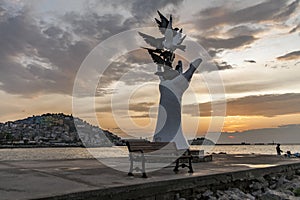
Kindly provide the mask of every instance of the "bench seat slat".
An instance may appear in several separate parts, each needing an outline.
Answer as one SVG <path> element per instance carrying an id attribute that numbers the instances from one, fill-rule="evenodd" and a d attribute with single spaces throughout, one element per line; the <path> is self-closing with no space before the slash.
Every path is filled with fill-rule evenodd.
<path id="1" fill-rule="evenodd" d="M 179 152 L 175 149 L 165 149 L 161 148 L 163 149 L 156 148 L 146 147 L 147 148 L 138 147 L 136 148 L 131 148 L 130 152 L 138 151 L 147 152 L 157 152 L 170 153 Z"/>

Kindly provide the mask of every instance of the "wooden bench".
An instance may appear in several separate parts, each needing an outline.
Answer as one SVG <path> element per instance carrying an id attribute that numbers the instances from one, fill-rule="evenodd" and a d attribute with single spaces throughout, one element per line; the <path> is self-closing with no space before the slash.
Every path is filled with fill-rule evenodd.
<path id="1" fill-rule="evenodd" d="M 174 142 L 169 143 L 167 142 L 151 142 L 144 140 L 127 140 L 126 143 L 127 147 L 128 147 L 130 163 L 130 167 L 128 175 L 133 177 L 133 170 L 142 172 L 142 177 L 147 178 L 145 166 L 147 162 L 159 162 L 162 160 L 166 161 L 166 159 L 170 163 L 176 163 L 173 170 L 176 174 L 179 170 L 179 166 L 183 168 L 188 167 L 189 173 L 193 173 L 192 162 L 192 156 L 189 150 L 178 150 Z M 142 167 L 134 167 L 134 162 L 141 162 Z"/>

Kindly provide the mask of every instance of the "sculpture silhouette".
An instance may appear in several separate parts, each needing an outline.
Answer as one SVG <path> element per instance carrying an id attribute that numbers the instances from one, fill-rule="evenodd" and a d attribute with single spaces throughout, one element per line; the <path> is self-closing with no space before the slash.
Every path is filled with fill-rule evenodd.
<path id="1" fill-rule="evenodd" d="M 182 65 L 182 61 L 179 60 L 174 71 L 172 64 L 175 58 L 174 52 L 177 48 L 184 51 L 186 46 L 181 44 L 187 35 L 182 34 L 182 29 L 174 28 L 172 26 L 172 16 L 170 16 L 169 20 L 158 11 L 161 20 L 155 19 L 161 32 L 165 36 L 161 38 L 156 38 L 146 34 L 139 32 L 139 35 L 143 37 L 146 43 L 155 48 L 154 49 L 142 47 L 147 50 L 153 61 L 153 62 L 157 64 L 157 71 L 155 74 L 159 76 L 160 80 L 159 88 L 160 94 L 160 99 L 157 122 L 153 140 L 159 142 L 175 142 L 178 149 L 188 149 L 189 147 L 182 131 L 181 120 L 181 103 L 183 94 L 189 86 L 189 84 L 194 73 L 202 61 L 201 57 L 195 60 L 190 65 L 188 69 L 183 74 Z"/>
<path id="2" fill-rule="evenodd" d="M 188 87 L 191 79 L 195 71 L 202 61 L 200 58 L 192 62 L 188 70 L 182 74 L 179 74 L 176 70 L 170 69 L 177 74 L 170 78 L 170 75 L 162 74 L 159 76 L 161 80 L 159 86 L 160 96 L 160 100 L 157 121 L 155 132 L 153 140 L 163 142 L 175 142 L 178 149 L 186 149 L 189 147 L 187 142 L 184 136 L 182 131 L 181 120 L 181 105 L 182 97 L 184 93 Z"/>

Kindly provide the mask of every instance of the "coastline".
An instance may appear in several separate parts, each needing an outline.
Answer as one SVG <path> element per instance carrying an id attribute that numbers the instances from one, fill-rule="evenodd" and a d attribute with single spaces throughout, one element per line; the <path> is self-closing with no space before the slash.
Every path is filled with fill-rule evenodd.
<path id="1" fill-rule="evenodd" d="M 16 149 L 21 148 L 21 149 L 25 148 L 23 149 L 30 148 L 64 148 L 71 147 L 86 148 L 82 145 L 77 145 L 74 144 L 70 145 L 0 145 L 0 149 Z"/>
<path id="2" fill-rule="evenodd" d="M 274 145 L 214 145 L 216 146 L 208 145 L 191 145 L 189 149 L 195 150 L 199 150 L 204 151 L 205 154 L 209 153 L 210 154 L 248 154 L 261 155 L 259 154 L 268 155 L 276 155 L 276 150 Z M 123 145 L 116 145 L 110 146 L 112 145 L 92 146 L 86 147 L 82 145 L 78 144 L 68 144 L 62 143 L 64 144 L 58 144 L 52 145 L 46 144 L 22 145 L 0 145 L 0 149 L 1 149 L 3 154 L 6 149 L 8 153 L 11 150 L 22 150 L 23 148 L 25 155 L 27 150 L 34 149 L 47 149 L 45 148 L 53 149 L 53 152 L 55 152 L 55 149 L 66 149 L 66 155 L 72 149 L 76 149 L 80 150 L 91 149 L 103 148 L 110 149 L 128 149 Z M 283 154 L 290 150 L 293 153 L 299 152 L 300 148 L 300 145 L 285 145 L 281 145 L 283 152 Z M 34 154 L 39 157 L 39 151 L 35 151 Z M 32 151 L 29 152 L 33 153 Z"/>
<path id="3" fill-rule="evenodd" d="M 113 145 L 104 145 L 98 146 L 96 145 L 87 147 L 82 144 L 61 144 L 43 145 L 23 145 L 17 144 L 19 145 L 0 145 L 0 149 L 7 149 L 28 148 L 66 148 L 70 147 L 75 148 L 94 148 L 109 147 L 113 147 Z M 114 145 L 117 146 L 126 146 L 124 145 Z"/>

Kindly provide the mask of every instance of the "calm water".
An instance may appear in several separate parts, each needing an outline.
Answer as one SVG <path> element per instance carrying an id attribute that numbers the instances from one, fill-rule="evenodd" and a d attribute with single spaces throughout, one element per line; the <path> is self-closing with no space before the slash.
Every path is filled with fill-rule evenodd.
<path id="1" fill-rule="evenodd" d="M 36 149 L 32 148 L 8 149 L 0 149 L 0 161 L 7 160 L 46 160 L 65 159 L 88 158 L 93 158 L 93 155 L 100 158 L 117 157 L 128 157 L 127 147 L 106 147 L 104 148 L 94 148 L 90 149 L 80 148 L 40 148 Z M 272 154 L 276 155 L 275 146 L 271 145 L 229 145 L 231 146 L 223 145 L 217 146 L 191 146 L 192 149 L 203 149 L 209 153 L 216 152 L 214 153 L 225 152 L 228 154 Z M 289 150 L 293 153 L 300 152 L 300 145 L 281 145 L 281 149 L 285 152 Z"/>

